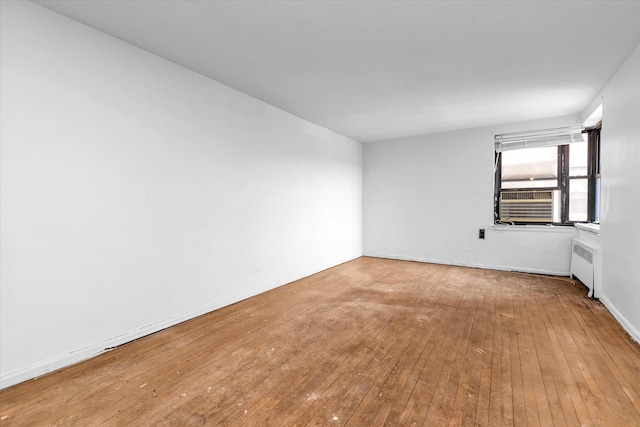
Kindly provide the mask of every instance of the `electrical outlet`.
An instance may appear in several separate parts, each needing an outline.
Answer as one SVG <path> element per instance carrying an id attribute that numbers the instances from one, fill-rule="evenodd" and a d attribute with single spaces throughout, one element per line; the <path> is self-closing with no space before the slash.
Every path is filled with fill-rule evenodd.
<path id="1" fill-rule="evenodd" d="M 479 229 L 479 239 L 485 239 L 485 229 Z"/>

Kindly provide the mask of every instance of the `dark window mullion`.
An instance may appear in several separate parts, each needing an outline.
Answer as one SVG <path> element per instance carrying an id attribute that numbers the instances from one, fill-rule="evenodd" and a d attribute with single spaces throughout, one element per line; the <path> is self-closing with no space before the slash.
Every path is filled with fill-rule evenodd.
<path id="1" fill-rule="evenodd" d="M 568 188 L 569 184 L 568 180 L 569 172 L 569 145 L 558 146 L 558 186 L 560 191 L 561 207 L 561 213 L 560 222 L 565 224 L 568 220 L 569 208 L 569 199 Z"/>
<path id="2" fill-rule="evenodd" d="M 588 222 L 594 222 L 596 219 L 596 179 L 599 174 L 599 156 L 600 134 L 600 129 L 593 129 L 588 132 L 588 197 L 587 218 Z"/>
<path id="3" fill-rule="evenodd" d="M 494 161 L 496 166 L 496 168 L 494 176 L 495 180 L 494 187 L 494 222 L 500 219 L 499 212 L 500 207 L 499 204 L 499 197 L 500 191 L 502 184 L 501 174 L 502 166 L 502 157 L 501 153 L 496 152 Z"/>

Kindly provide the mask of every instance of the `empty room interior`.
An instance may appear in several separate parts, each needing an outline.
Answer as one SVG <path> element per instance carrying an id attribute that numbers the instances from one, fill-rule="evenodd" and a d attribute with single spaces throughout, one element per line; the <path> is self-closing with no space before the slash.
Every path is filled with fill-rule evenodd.
<path id="1" fill-rule="evenodd" d="M 0 2 L 0 426 L 96 425 L 395 426 L 640 426 L 640 1 L 148 1 L 4 0 Z"/>

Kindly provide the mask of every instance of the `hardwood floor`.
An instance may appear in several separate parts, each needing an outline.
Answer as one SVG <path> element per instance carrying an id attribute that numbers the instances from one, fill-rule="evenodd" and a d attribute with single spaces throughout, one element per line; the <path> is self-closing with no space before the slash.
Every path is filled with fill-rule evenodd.
<path id="1" fill-rule="evenodd" d="M 495 426 L 640 426 L 640 349 L 599 302 L 586 298 L 586 288 L 567 279 L 364 257 L 122 346 L 93 359 L 0 392 L 0 425 L 71 425 L 137 425 L 354 426 Z"/>

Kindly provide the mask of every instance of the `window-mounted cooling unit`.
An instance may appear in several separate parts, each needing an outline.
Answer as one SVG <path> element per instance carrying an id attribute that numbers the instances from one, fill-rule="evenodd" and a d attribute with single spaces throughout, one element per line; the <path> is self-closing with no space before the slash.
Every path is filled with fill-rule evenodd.
<path id="1" fill-rule="evenodd" d="M 501 191 L 499 205 L 500 221 L 511 222 L 553 222 L 554 213 L 553 200 L 553 190 L 515 190 L 513 191 Z"/>

